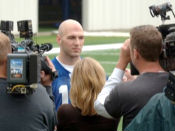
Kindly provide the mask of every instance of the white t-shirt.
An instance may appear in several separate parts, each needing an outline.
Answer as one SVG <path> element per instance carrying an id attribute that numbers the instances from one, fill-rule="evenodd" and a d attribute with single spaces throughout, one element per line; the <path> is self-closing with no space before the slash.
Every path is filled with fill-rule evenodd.
<path id="1" fill-rule="evenodd" d="M 64 64 L 60 61 L 58 57 L 56 57 L 57 61 L 68 71 L 70 72 L 69 77 L 70 75 L 70 79 L 73 71 L 74 65 L 68 65 Z"/>

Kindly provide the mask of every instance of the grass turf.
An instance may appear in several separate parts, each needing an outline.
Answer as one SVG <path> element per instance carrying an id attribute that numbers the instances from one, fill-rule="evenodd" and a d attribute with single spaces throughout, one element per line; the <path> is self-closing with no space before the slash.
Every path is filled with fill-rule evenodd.
<path id="1" fill-rule="evenodd" d="M 124 40 L 128 38 L 126 37 L 101 37 L 103 36 L 94 37 L 86 36 L 85 39 L 85 41 L 84 45 L 97 45 L 109 43 L 120 43 L 124 41 Z M 47 36 L 34 36 L 33 39 L 34 42 L 40 44 L 46 43 L 50 43 L 54 46 L 52 47 L 58 47 L 58 45 L 56 41 L 56 35 L 49 35 Z M 15 39 L 18 41 L 18 42 L 24 40 L 20 38 Z"/>

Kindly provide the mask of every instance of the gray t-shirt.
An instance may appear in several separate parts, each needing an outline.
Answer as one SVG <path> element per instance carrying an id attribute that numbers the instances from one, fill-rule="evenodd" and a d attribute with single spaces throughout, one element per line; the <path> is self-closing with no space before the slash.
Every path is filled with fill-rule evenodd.
<path id="1" fill-rule="evenodd" d="M 7 84 L 6 79 L 0 79 L 0 131 L 53 131 L 56 124 L 55 109 L 53 102 L 50 98 L 46 91 L 46 90 L 43 86 L 39 85 L 39 86 L 33 94 L 27 95 L 17 95 L 7 94 L 6 91 Z"/>
<path id="2" fill-rule="evenodd" d="M 137 114 L 140 110 L 148 101 L 154 94 L 158 93 L 163 91 L 163 89 L 166 85 L 168 78 L 168 73 L 164 72 L 160 72 L 158 73 L 144 73 L 138 76 L 137 79 L 136 79 L 132 81 L 124 82 L 117 84 L 115 88 L 111 91 L 110 95 L 106 97 L 104 105 L 108 113 L 115 118 L 119 118 L 119 117 L 123 116 L 123 129 L 126 127 Z"/>

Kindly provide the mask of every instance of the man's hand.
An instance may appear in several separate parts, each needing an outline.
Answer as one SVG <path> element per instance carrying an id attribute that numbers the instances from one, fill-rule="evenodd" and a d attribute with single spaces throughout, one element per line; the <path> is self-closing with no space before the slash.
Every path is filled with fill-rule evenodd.
<path id="1" fill-rule="evenodd" d="M 41 84 L 45 86 L 51 86 L 52 82 L 51 75 L 49 74 L 47 74 L 43 71 L 41 71 Z M 51 61 L 47 55 L 45 58 L 45 60 L 48 64 L 48 65 L 52 71 L 52 72 L 56 71 L 56 70 L 52 62 Z"/>
<path id="2" fill-rule="evenodd" d="M 137 77 L 137 75 L 131 75 L 131 73 L 130 69 L 126 69 L 125 72 L 124 77 L 123 75 L 123 80 L 124 82 L 136 79 Z"/>
<path id="3" fill-rule="evenodd" d="M 47 55 L 45 58 L 45 59 L 48 64 L 48 65 L 52 71 L 52 72 L 56 71 L 55 67 Z"/>
<path id="4" fill-rule="evenodd" d="M 128 64 L 131 60 L 130 55 L 130 39 L 127 39 L 122 46 L 120 50 L 120 55 L 119 60 L 116 66 L 118 68 L 122 70 L 125 70 Z"/>

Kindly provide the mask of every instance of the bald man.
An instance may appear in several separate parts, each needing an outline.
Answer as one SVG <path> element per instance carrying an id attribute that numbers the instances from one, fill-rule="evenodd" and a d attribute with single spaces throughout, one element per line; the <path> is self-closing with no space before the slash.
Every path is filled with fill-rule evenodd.
<path id="1" fill-rule="evenodd" d="M 52 61 L 55 66 L 56 70 L 60 73 L 59 74 L 58 78 L 54 80 L 52 84 L 53 92 L 55 99 L 56 110 L 58 110 L 58 109 L 61 104 L 70 103 L 69 94 L 68 96 L 70 89 L 70 80 L 71 76 L 75 63 L 81 59 L 80 56 L 84 42 L 84 32 L 82 27 L 80 23 L 74 20 L 70 19 L 63 21 L 60 25 L 58 30 L 57 41 L 57 42 L 60 47 L 60 54 L 53 59 Z"/>

